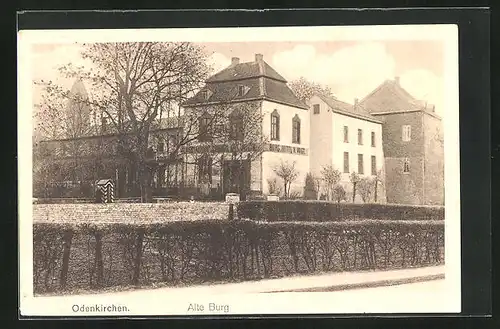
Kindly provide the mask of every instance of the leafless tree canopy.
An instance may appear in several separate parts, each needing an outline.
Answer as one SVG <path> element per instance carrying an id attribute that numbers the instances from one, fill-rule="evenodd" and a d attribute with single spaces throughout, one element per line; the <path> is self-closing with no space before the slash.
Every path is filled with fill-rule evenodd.
<path id="1" fill-rule="evenodd" d="M 67 77 L 82 79 L 93 92 L 90 98 L 80 100 L 81 106 L 91 106 L 94 117 L 99 117 L 101 125 L 106 125 L 107 133 L 114 133 L 118 135 L 119 150 L 124 156 L 138 165 L 143 202 L 150 199 L 149 190 L 152 174 L 155 168 L 149 161 L 149 144 L 152 131 L 161 123 L 163 118 L 175 118 L 182 127 L 175 139 L 175 143 L 169 150 L 171 159 L 176 158 L 181 147 L 198 138 L 197 118 L 183 116 L 180 105 L 197 91 L 208 76 L 209 69 L 206 65 L 205 55 L 202 49 L 190 43 L 161 43 L 136 42 L 132 43 L 108 43 L 88 44 L 83 47 L 82 56 L 92 62 L 93 67 L 74 67 L 70 64 L 60 68 L 61 73 Z M 41 106 L 43 115 L 47 115 L 54 119 L 47 121 L 56 126 L 62 124 L 55 112 L 70 99 L 70 93 L 50 83 L 45 83 L 45 95 Z M 59 136 L 60 127 L 54 127 L 52 137 Z"/>
<path id="2" fill-rule="evenodd" d="M 290 195 L 290 187 L 293 182 L 298 178 L 299 173 L 295 166 L 296 165 L 295 161 L 291 162 L 285 161 L 282 160 L 279 165 L 273 168 L 274 173 L 280 178 L 282 179 L 284 188 L 284 195 L 287 199 Z"/>
<path id="3" fill-rule="evenodd" d="M 303 102 L 307 101 L 315 94 L 320 94 L 326 96 L 335 98 L 329 86 L 323 86 L 317 83 L 306 80 L 303 76 L 298 79 L 290 82 L 289 86 L 296 96 Z"/>
<path id="4" fill-rule="evenodd" d="M 328 200 L 333 200 L 334 198 L 334 194 L 335 188 L 339 183 L 341 179 L 341 172 L 338 170 L 332 165 L 328 165 L 324 167 L 323 166 L 321 173 L 321 175 L 325 184 Z"/>

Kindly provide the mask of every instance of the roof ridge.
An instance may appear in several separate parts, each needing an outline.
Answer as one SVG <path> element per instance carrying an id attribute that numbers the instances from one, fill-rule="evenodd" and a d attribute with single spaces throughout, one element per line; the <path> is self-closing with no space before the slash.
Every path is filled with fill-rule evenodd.
<path id="1" fill-rule="evenodd" d="M 322 100 L 335 112 L 346 115 L 352 115 L 357 117 L 361 119 L 368 119 L 380 122 L 377 118 L 368 113 L 364 111 L 355 111 L 355 105 L 346 102 L 341 100 L 317 93 L 314 93 Z M 341 104 L 346 105 L 347 109 L 333 106 L 335 102 Z"/>

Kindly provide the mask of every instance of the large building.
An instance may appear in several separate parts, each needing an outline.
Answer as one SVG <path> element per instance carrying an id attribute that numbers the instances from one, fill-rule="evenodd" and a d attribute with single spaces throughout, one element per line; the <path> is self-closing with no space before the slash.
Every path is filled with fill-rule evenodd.
<path id="1" fill-rule="evenodd" d="M 360 107 L 368 113 L 382 122 L 382 137 L 385 156 L 387 201 L 391 203 L 418 204 L 426 204 L 435 205 L 444 204 L 444 153 L 442 120 L 435 112 L 434 105 L 416 99 L 401 87 L 398 76 L 393 80 L 386 80 L 359 103 Z"/>
<path id="2" fill-rule="evenodd" d="M 218 142 L 227 147 L 211 157 L 208 161 L 213 164 L 214 158 L 222 158 L 217 165 L 211 166 L 212 174 L 209 178 L 211 186 L 220 186 L 223 194 L 228 192 L 249 193 L 273 193 L 269 186 L 274 179 L 278 180 L 275 171 L 280 165 L 294 166 L 299 174 L 290 187 L 290 192 L 294 194 L 302 194 L 305 176 L 309 170 L 309 113 L 307 105 L 301 102 L 288 87 L 285 79 L 265 62 L 261 54 L 256 54 L 253 62 L 240 63 L 239 58 L 232 58 L 231 65 L 209 78 L 204 88 L 183 105 L 188 116 L 193 112 L 201 114 L 206 112 L 208 118 L 216 111 L 221 111 L 223 116 L 227 116 L 229 125 L 235 124 L 230 130 L 238 131 L 238 134 L 230 135 Z M 199 141 L 199 147 L 214 142 L 210 139 Z M 230 147 L 234 144 L 239 145 L 236 158 Z M 217 128 L 215 134 L 219 133 L 224 128 Z M 187 154 L 190 159 L 197 156 L 193 154 Z"/>
<path id="3" fill-rule="evenodd" d="M 309 100 L 310 108 L 310 171 L 316 176 L 320 176 L 322 169 L 329 164 L 341 172 L 341 183 L 348 194 L 347 199 L 351 200 L 352 186 L 350 179 L 350 174 L 355 171 L 361 178 L 368 177 L 384 176 L 384 154 L 382 138 L 382 122 L 375 117 L 361 110 L 355 99 L 354 106 L 334 98 L 321 95 L 315 95 Z M 377 202 L 385 202 L 385 190 L 383 184 L 377 184 Z M 358 193 L 357 198 L 360 202 L 361 197 Z"/>
<path id="4" fill-rule="evenodd" d="M 287 81 L 266 62 L 261 54 L 256 54 L 254 61 L 242 63 L 235 57 L 229 66 L 207 79 L 205 86 L 182 105 L 182 116 L 160 120 L 153 128 L 149 140 L 151 164 L 155 169 L 153 180 L 154 196 L 174 195 L 219 198 L 230 192 L 239 193 L 243 199 L 252 194 L 271 194 L 283 192 L 283 181 L 276 171 L 293 166 L 298 175 L 293 180 L 287 195 L 303 196 L 306 174 L 311 173 L 318 177 L 327 165 L 339 170 L 347 201 L 351 199 L 353 185 L 349 178 L 354 171 L 361 178 L 378 178 L 376 202 L 415 204 L 444 204 L 444 161 L 442 123 L 433 106 L 417 100 L 401 87 L 398 80 L 386 81 L 363 99 L 350 104 L 324 95 L 315 95 L 305 104 L 298 99 L 287 85 Z M 97 132 L 76 138 L 70 137 L 42 142 L 38 154 L 52 155 L 48 164 L 57 174 L 60 181 L 91 181 L 102 178 L 115 179 L 117 197 L 140 196 L 138 170 L 134 163 L 121 156 L 119 140 L 127 139 L 111 129 L 103 118 L 98 119 L 86 109 L 79 114 L 70 103 L 68 110 L 79 118 L 78 124 L 88 125 L 90 115 L 91 126 Z M 73 93 L 88 97 L 82 83 L 76 82 Z M 189 143 L 177 149 L 176 142 L 192 133 Z M 171 149 L 176 149 L 174 160 Z M 356 202 L 362 201 L 357 193 Z"/>

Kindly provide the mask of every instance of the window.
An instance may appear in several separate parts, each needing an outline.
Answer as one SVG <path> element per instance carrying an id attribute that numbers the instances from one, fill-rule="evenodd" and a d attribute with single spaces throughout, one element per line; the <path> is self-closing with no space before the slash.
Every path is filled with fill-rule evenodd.
<path id="1" fill-rule="evenodd" d="M 300 144 L 301 135 L 300 134 L 301 126 L 301 122 L 299 117 L 297 116 L 299 115 L 295 115 L 295 116 L 292 120 L 292 142 L 295 143 Z"/>
<path id="2" fill-rule="evenodd" d="M 348 127 L 346 126 L 345 125 L 343 130 L 344 134 L 344 142 L 347 143 L 349 142 L 348 135 Z"/>
<path id="3" fill-rule="evenodd" d="M 404 159 L 403 168 L 403 172 L 405 173 L 409 173 L 410 171 L 410 162 L 408 158 L 406 158 Z"/>
<path id="4" fill-rule="evenodd" d="M 241 85 L 239 85 L 238 88 L 238 94 L 239 96 L 243 96 L 245 93 L 245 86 Z"/>
<path id="5" fill-rule="evenodd" d="M 358 129 L 358 145 L 363 145 L 363 133 L 361 129 Z"/>
<path id="6" fill-rule="evenodd" d="M 277 142 L 280 138 L 279 134 L 280 132 L 280 117 L 276 109 L 274 111 L 271 115 L 271 140 L 276 140 Z"/>
<path id="7" fill-rule="evenodd" d="M 178 141 L 178 136 L 176 135 L 170 135 L 169 138 L 169 144 L 167 145 L 167 149 L 175 149 L 177 147 Z"/>
<path id="8" fill-rule="evenodd" d="M 163 142 L 159 142 L 157 148 L 157 152 L 159 153 L 163 153 L 164 151 L 164 144 Z"/>
<path id="9" fill-rule="evenodd" d="M 210 182 L 211 180 L 212 164 L 212 160 L 209 156 L 204 156 L 198 159 L 198 173 L 199 177 L 198 177 L 200 182 Z"/>
<path id="10" fill-rule="evenodd" d="M 344 152 L 344 173 L 349 173 L 349 154 L 348 152 Z"/>
<path id="11" fill-rule="evenodd" d="M 375 147 L 375 132 L 371 132 L 371 146 L 374 147 Z"/>
<path id="12" fill-rule="evenodd" d="M 243 121 L 242 116 L 237 112 L 235 111 L 230 115 L 229 120 L 229 137 L 231 140 L 235 140 L 242 141 L 244 138 L 244 132 Z"/>
<path id="13" fill-rule="evenodd" d="M 406 142 L 411 140 L 411 126 L 409 125 L 403 125 L 402 128 L 402 140 Z"/>
<path id="14" fill-rule="evenodd" d="M 202 97 L 204 100 L 208 100 L 209 96 L 209 94 L 208 90 L 203 90 L 201 93 Z"/>
<path id="15" fill-rule="evenodd" d="M 206 114 L 199 119 L 199 133 L 198 140 L 202 142 L 205 141 L 210 141 L 212 138 L 209 127 L 210 123 L 210 118 Z"/>
<path id="16" fill-rule="evenodd" d="M 377 174 L 376 161 L 376 156 L 371 156 L 371 175 L 375 175 Z"/>
<path id="17" fill-rule="evenodd" d="M 319 114 L 320 112 L 320 105 L 318 104 L 314 104 L 313 107 L 313 114 Z"/>
<path id="18" fill-rule="evenodd" d="M 363 158 L 363 154 L 358 154 L 358 173 L 360 174 L 364 174 L 364 167 Z"/>

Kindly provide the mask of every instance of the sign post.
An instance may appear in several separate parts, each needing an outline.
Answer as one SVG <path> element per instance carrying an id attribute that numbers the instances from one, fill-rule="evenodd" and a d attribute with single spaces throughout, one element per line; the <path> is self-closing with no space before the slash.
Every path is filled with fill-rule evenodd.
<path id="1" fill-rule="evenodd" d="M 240 200 L 240 195 L 236 193 L 227 193 L 225 199 L 226 203 L 229 203 L 229 212 L 228 217 L 230 221 L 234 219 L 234 204 L 238 203 Z"/>

